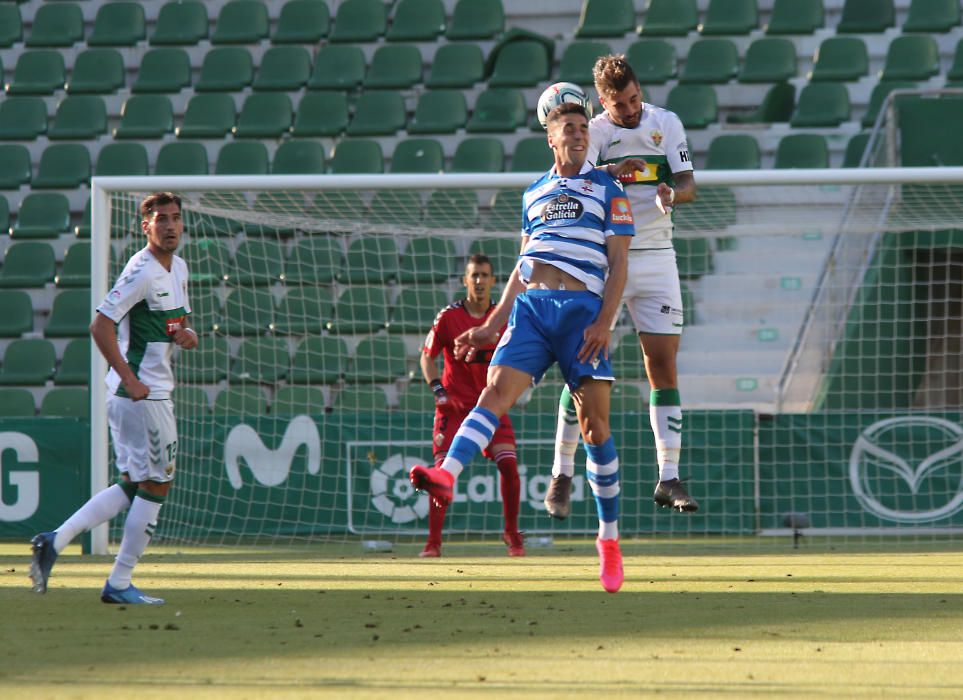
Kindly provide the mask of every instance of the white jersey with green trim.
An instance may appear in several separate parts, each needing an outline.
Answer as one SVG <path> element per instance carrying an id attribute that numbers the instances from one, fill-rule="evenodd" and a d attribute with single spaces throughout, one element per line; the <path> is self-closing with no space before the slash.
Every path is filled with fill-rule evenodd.
<path id="1" fill-rule="evenodd" d="M 182 327 L 185 317 L 191 312 L 187 294 L 188 270 L 184 259 L 174 255 L 169 272 L 146 247 L 131 257 L 114 286 L 96 310 L 117 323 L 118 342 L 121 352 L 139 380 L 150 389 L 149 399 L 169 399 L 174 386 L 174 377 L 171 365 L 174 332 Z M 111 392 L 121 396 L 126 396 L 118 373 L 112 367 L 105 378 Z"/>
<path id="2" fill-rule="evenodd" d="M 587 159 L 596 165 L 604 165 L 630 158 L 642 158 L 648 165 L 645 171 L 636 171 L 619 178 L 629 199 L 635 221 L 636 234 L 631 243 L 630 249 L 662 249 L 671 247 L 673 226 L 671 212 L 665 214 L 656 206 L 656 189 L 662 181 L 672 186 L 674 173 L 693 170 L 684 129 L 676 114 L 663 108 L 644 103 L 639 125 L 631 129 L 615 125 L 604 111 L 591 120 L 589 126 L 590 146 Z"/>

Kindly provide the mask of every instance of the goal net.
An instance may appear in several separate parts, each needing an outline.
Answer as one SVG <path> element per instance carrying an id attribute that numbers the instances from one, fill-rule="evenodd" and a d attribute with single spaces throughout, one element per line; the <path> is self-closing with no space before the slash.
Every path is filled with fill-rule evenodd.
<path id="1" fill-rule="evenodd" d="M 622 466 L 622 536 L 664 535 L 739 537 L 804 528 L 808 532 L 950 536 L 963 529 L 963 449 L 960 327 L 963 236 L 959 221 L 962 168 L 699 172 L 699 200 L 676 211 L 676 247 L 683 288 L 686 326 L 678 362 L 684 415 L 682 473 L 702 508 L 690 516 L 657 509 L 650 496 L 658 477 L 642 358 L 631 319 L 623 313 L 614 334 L 612 424 Z M 174 190 L 184 198 L 185 233 L 179 253 L 189 265 L 193 324 L 201 339 L 197 351 L 177 353 L 178 474 L 157 533 L 166 542 L 215 544 L 285 542 L 313 539 L 410 541 L 426 533 L 428 502 L 406 480 L 412 463 L 431 463 L 433 401 L 417 365 L 420 348 L 438 310 L 464 295 L 461 277 L 468 254 L 485 252 L 502 282 L 518 256 L 520 196 L 534 174 L 495 175 L 148 178 L 95 178 L 93 185 L 94 304 L 101 300 L 131 253 L 145 244 L 137 222 L 137 204 L 148 191 Z M 522 489 L 520 525 L 529 535 L 584 536 L 597 530 L 594 501 L 584 478 L 584 452 L 578 452 L 572 517 L 562 523 L 548 518 L 541 504 L 550 475 L 560 378 L 554 369 L 511 413 L 518 441 Z M 463 473 L 446 525 L 447 540 L 496 536 L 503 528 L 497 469 L 480 457 Z M 107 441 L 102 383 L 93 382 L 93 485 L 104 485 L 113 468 Z M 98 534 L 93 550 L 104 551 L 107 536 Z M 104 364 L 95 352 L 95 377 L 103 376 Z"/>

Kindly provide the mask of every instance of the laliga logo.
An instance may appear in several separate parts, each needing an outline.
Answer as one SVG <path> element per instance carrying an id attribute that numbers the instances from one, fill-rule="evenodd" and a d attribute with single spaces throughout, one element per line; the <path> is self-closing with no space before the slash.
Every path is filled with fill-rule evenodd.
<path id="1" fill-rule="evenodd" d="M 408 473 L 413 466 L 424 461 L 417 458 L 394 454 L 370 473 L 370 490 L 374 507 L 394 523 L 400 525 L 426 517 L 429 510 L 429 498 L 427 494 L 416 492 L 408 478 Z"/>
<path id="2" fill-rule="evenodd" d="M 951 516 L 963 507 L 963 428 L 947 420 L 933 417 L 903 417 L 881 420 L 865 429 L 853 446 L 849 464 L 850 481 L 855 494 L 864 508 L 882 518 L 907 523 L 927 522 Z M 880 482 L 879 476 L 898 476 L 898 490 L 904 485 L 914 497 L 918 496 L 926 479 L 939 471 L 945 472 L 955 466 L 956 492 L 946 504 L 931 510 L 903 510 L 885 505 L 880 499 L 880 494 L 874 494 L 872 484 Z M 915 445 L 918 450 L 921 445 L 937 447 L 913 466 L 906 455 Z M 893 451 L 892 447 L 900 447 L 900 455 Z M 889 500 L 895 504 L 896 494 Z M 927 499 L 936 494 L 926 493 Z"/>
<path id="3" fill-rule="evenodd" d="M 307 464 L 307 473 L 318 474 L 321 466 L 321 445 L 317 427 L 312 419 L 305 415 L 294 417 L 286 429 L 280 445 L 276 450 L 268 448 L 254 429 L 244 424 L 237 425 L 230 431 L 225 442 L 224 453 L 225 466 L 231 485 L 236 489 L 240 489 L 244 484 L 240 471 L 241 459 L 245 462 L 258 483 L 267 486 L 277 486 L 287 479 L 295 453 L 303 445 L 307 446 L 308 453 Z"/>

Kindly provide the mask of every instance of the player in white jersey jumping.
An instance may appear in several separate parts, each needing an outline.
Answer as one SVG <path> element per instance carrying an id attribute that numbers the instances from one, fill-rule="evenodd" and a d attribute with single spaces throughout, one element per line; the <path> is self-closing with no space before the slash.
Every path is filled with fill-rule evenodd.
<path id="1" fill-rule="evenodd" d="M 676 360 L 683 323 L 681 288 L 673 243 L 672 207 L 695 200 L 696 188 L 685 132 L 679 118 L 672 112 L 643 102 L 640 83 L 623 55 L 600 56 L 593 69 L 594 80 L 604 112 L 591 120 L 589 160 L 620 180 L 631 203 L 636 231 L 629 251 L 628 278 L 623 295 L 639 337 L 650 387 L 650 420 L 658 455 L 659 479 L 652 498 L 658 505 L 682 512 L 696 512 L 698 505 L 681 483 L 678 470 L 682 441 L 683 419 L 678 388 Z M 564 388 L 560 401 L 553 475 L 545 500 L 547 512 L 562 520 L 569 514 L 571 482 L 579 432 L 569 390 Z"/>
<path id="2" fill-rule="evenodd" d="M 145 198 L 140 206 L 143 231 L 148 245 L 130 258 L 116 284 L 99 307 L 90 329 L 94 341 L 110 367 L 106 380 L 110 393 L 107 402 L 107 413 L 120 477 L 117 483 L 95 495 L 54 531 L 37 534 L 33 539 L 33 557 L 30 574 L 35 592 L 45 593 L 55 558 L 75 537 L 128 509 L 122 541 L 112 570 L 100 595 L 103 603 L 163 605 L 164 599 L 147 596 L 131 583 L 133 569 L 146 548 L 156 527 L 158 514 L 171 486 L 178 442 L 171 395 L 174 385 L 171 357 L 174 345 L 186 350 L 194 349 L 199 341 L 188 320 L 191 311 L 187 295 L 188 269 L 183 259 L 175 255 L 183 232 L 180 197 L 171 193 L 154 193 Z"/>

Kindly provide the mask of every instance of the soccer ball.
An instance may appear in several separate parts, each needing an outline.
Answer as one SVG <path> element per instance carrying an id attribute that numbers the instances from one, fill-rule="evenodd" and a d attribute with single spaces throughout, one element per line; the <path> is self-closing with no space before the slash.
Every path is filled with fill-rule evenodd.
<path id="1" fill-rule="evenodd" d="M 568 82 L 559 82 L 548 87 L 541 95 L 538 100 L 536 113 L 539 122 L 543 128 L 547 128 L 546 121 L 547 116 L 552 109 L 565 102 L 572 102 L 580 104 L 584 107 L 590 119 L 592 115 L 592 104 L 585 92 L 576 84 Z"/>

